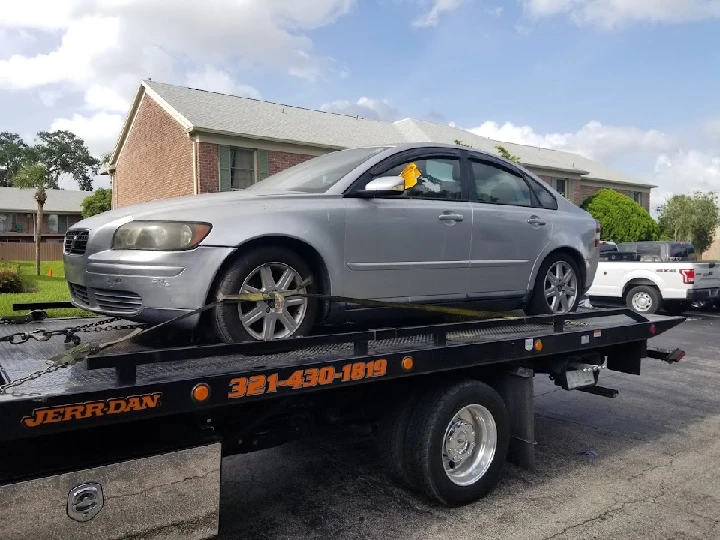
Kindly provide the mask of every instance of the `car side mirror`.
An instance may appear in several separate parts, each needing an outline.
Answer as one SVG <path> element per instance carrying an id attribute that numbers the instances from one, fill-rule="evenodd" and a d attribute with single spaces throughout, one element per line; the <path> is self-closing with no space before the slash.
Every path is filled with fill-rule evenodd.
<path id="1" fill-rule="evenodd" d="M 402 195 L 405 190 L 405 181 L 403 177 L 399 176 L 387 176 L 376 178 L 367 183 L 365 189 L 354 192 L 349 196 L 361 198 L 368 198 L 388 196 L 395 196 Z"/>

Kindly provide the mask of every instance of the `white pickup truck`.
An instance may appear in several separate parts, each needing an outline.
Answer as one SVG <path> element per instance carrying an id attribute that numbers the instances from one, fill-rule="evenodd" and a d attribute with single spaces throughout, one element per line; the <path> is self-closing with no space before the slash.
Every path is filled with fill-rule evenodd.
<path id="1" fill-rule="evenodd" d="M 614 302 L 622 301 L 631 309 L 642 314 L 653 314 L 661 308 L 672 314 L 680 313 L 689 307 L 692 302 L 703 300 L 710 300 L 720 297 L 720 263 L 688 260 L 655 262 L 646 260 L 607 260 L 608 256 L 602 256 L 593 283 L 587 294 L 591 303 Z"/>

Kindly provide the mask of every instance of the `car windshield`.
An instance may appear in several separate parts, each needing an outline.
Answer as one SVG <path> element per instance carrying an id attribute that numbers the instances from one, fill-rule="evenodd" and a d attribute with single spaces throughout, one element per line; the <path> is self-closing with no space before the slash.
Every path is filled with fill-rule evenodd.
<path id="1" fill-rule="evenodd" d="M 387 147 L 372 147 L 335 151 L 312 159 L 284 170 L 248 187 L 245 191 L 260 192 L 288 192 L 323 193 L 358 166 L 372 157 L 387 149 Z"/>

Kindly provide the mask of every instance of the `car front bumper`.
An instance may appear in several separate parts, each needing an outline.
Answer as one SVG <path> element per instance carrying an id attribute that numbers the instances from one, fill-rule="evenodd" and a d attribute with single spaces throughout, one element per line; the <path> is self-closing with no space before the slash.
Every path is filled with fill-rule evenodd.
<path id="1" fill-rule="evenodd" d="M 226 258 L 233 252 L 233 248 L 201 246 L 193 250 L 176 252 L 126 251 L 105 250 L 83 255 L 64 254 L 65 275 L 70 291 L 73 304 L 88 311 L 144 323 L 159 324 L 202 307 L 205 303 L 209 289 L 218 269 Z M 179 326 L 191 328 L 197 324 L 199 316 L 194 314 L 178 322 Z"/>

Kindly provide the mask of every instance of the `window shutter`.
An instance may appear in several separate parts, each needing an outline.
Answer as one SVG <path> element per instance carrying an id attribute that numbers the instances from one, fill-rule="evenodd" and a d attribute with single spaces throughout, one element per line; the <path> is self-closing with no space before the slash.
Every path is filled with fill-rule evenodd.
<path id="1" fill-rule="evenodd" d="M 219 191 L 230 191 L 231 189 L 230 160 L 231 162 L 230 153 L 230 148 L 227 146 L 218 146 L 219 176 Z"/>
<path id="2" fill-rule="evenodd" d="M 257 164 L 258 168 L 257 175 L 258 181 L 261 181 L 269 176 L 269 152 L 266 150 L 257 150 Z"/>

